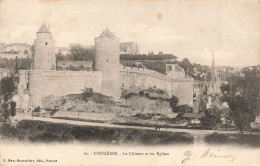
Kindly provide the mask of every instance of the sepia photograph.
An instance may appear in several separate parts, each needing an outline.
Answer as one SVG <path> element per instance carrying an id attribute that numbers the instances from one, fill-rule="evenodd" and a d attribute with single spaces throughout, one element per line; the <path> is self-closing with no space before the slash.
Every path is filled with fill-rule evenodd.
<path id="1" fill-rule="evenodd" d="M 256 166 L 260 164 L 260 58 L 260 0 L 107 0 L 0 0 L 0 149 L 0 165 L 7 166 L 21 165 L 74 166 L 90 165 L 103 166 L 150 166 L 154 165 L 167 166 L 179 165 L 220 166 Z"/>

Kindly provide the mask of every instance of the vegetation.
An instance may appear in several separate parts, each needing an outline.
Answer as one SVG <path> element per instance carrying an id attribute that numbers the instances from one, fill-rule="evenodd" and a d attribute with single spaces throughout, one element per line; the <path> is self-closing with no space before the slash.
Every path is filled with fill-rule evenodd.
<path id="1" fill-rule="evenodd" d="M 1 129 L 1 134 L 7 138 L 29 141 L 34 142 L 48 142 L 46 143 L 55 142 L 69 142 L 74 141 L 89 142 L 110 143 L 121 144 L 119 143 L 142 144 L 157 145 L 168 144 L 172 144 L 193 143 L 193 138 L 190 134 L 182 132 L 178 133 L 168 132 L 160 132 L 149 130 L 145 130 L 125 128 L 117 128 L 90 126 L 81 126 L 65 124 L 43 122 L 39 121 L 25 120 L 21 120 L 18 124 L 16 128 L 12 127 L 5 128 Z"/>
<path id="2" fill-rule="evenodd" d="M 56 56 L 57 60 L 63 60 L 80 61 L 92 61 L 94 60 L 95 52 L 95 48 L 93 47 L 76 46 L 75 46 L 73 48 L 72 46 L 69 52 L 70 53 L 66 55 L 58 54 Z"/>
<path id="3" fill-rule="evenodd" d="M 25 58 L 17 58 L 17 60 L 15 59 L 5 59 L 7 58 L 3 59 L 0 63 L 0 67 L 3 68 L 7 68 L 10 72 L 12 74 L 16 74 L 14 73 L 19 71 L 17 70 L 27 70 L 31 69 L 32 61 L 33 60 L 29 58 L 23 59 Z"/>
<path id="4" fill-rule="evenodd" d="M 135 63 L 135 61 L 141 61 L 141 62 L 145 67 L 145 68 L 156 71 L 163 74 L 166 74 L 166 64 L 177 64 L 182 67 L 187 75 L 195 79 L 195 80 L 206 81 L 210 81 L 211 79 L 211 68 L 208 66 L 203 66 L 199 64 L 193 63 L 193 64 L 186 58 L 180 61 L 176 60 L 178 58 L 172 58 L 175 60 L 173 61 L 169 59 L 154 59 L 153 61 L 149 60 L 144 60 L 136 58 L 137 59 L 131 58 L 124 58 L 126 57 L 119 59 L 121 60 L 120 63 L 125 66 L 133 67 L 137 67 Z M 222 73 L 222 77 L 225 78 L 226 73 Z M 133 55 L 134 57 L 137 56 L 138 58 L 138 55 Z M 159 57 L 162 55 L 155 55 Z M 123 56 L 122 54 L 121 57 Z"/>
<path id="5" fill-rule="evenodd" d="M 103 104 L 114 105 L 114 101 L 113 101 L 112 97 L 101 94 L 100 93 L 94 92 L 92 88 L 85 88 L 83 91 L 82 95 L 82 99 L 85 101 L 94 101 L 92 102 Z"/>
<path id="6" fill-rule="evenodd" d="M 40 106 L 39 106 L 35 108 L 34 108 L 33 112 L 40 112 L 41 110 Z"/>
<path id="7" fill-rule="evenodd" d="M 215 129 L 220 122 L 221 124 L 220 116 L 216 110 L 216 108 L 211 109 L 213 110 L 206 110 L 204 113 L 205 116 L 202 118 L 202 122 L 203 126 L 207 127 L 211 129 Z"/>
<path id="8" fill-rule="evenodd" d="M 142 54 L 137 55 L 127 54 L 121 54 L 120 56 L 120 60 L 168 60 L 177 59 L 177 57 L 172 54 L 168 54 L 156 55 L 146 55 L 144 54 L 140 55 Z"/>
<path id="9" fill-rule="evenodd" d="M 172 98 L 169 100 L 170 104 L 171 107 L 173 112 L 178 112 L 177 105 L 179 101 L 179 100 L 176 96 L 172 95 Z"/>
<path id="10" fill-rule="evenodd" d="M 10 117 L 12 117 L 15 115 L 16 109 L 16 103 L 12 101 L 11 100 L 16 91 L 16 87 L 14 83 L 14 78 L 12 77 L 4 77 L 0 82 L 0 104 L 1 102 L 0 115 L 1 113 L 0 122 L 1 122 L 5 124 L 10 122 Z"/>
<path id="11" fill-rule="evenodd" d="M 216 132 L 211 134 L 210 134 L 205 137 L 205 142 L 213 144 L 220 144 L 227 143 L 228 141 L 228 137 L 226 135 L 217 133 Z"/>
<path id="12" fill-rule="evenodd" d="M 19 54 L 19 51 L 16 51 L 12 49 L 13 50 L 2 52 L 5 54 Z"/>
<path id="13" fill-rule="evenodd" d="M 227 102 L 231 111 L 231 117 L 240 131 L 241 135 L 241 138 L 243 138 L 243 132 L 247 126 L 248 128 L 250 124 L 250 123 L 254 121 L 256 115 L 259 115 L 260 104 L 259 99 L 260 95 L 259 86 L 260 84 L 259 79 L 259 68 L 255 67 L 251 68 L 246 68 L 242 70 L 243 75 L 231 75 L 228 79 L 228 84 L 221 87 L 221 92 L 222 90 L 223 95 L 221 99 L 223 102 Z"/>

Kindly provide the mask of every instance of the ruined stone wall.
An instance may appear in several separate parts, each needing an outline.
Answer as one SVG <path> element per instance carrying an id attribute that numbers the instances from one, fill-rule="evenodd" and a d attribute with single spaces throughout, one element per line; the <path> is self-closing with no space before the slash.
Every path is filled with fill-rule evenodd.
<path id="1" fill-rule="evenodd" d="M 85 87 L 90 88 L 94 88 L 92 89 L 96 92 L 100 92 L 102 80 L 102 72 L 98 72 L 76 71 L 42 71 L 33 70 L 29 71 L 29 90 L 31 97 L 32 106 L 42 106 L 42 101 L 45 95 L 46 96 L 63 96 L 69 94 L 78 94 L 82 93 Z"/>

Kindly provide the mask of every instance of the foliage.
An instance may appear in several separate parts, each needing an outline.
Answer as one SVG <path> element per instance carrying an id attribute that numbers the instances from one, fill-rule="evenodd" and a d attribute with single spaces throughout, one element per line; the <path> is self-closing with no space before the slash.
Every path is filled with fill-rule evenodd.
<path id="1" fill-rule="evenodd" d="M 95 51 L 94 47 L 75 46 L 71 47 L 69 52 L 70 52 L 69 54 L 65 55 L 63 55 L 59 53 L 56 55 L 56 59 L 59 60 L 64 60 L 81 61 L 93 61 L 95 56 Z"/>
<path id="2" fill-rule="evenodd" d="M 10 122 L 10 115 L 12 118 L 15 114 L 16 110 L 16 103 L 11 101 L 12 98 L 16 90 L 16 87 L 14 83 L 14 78 L 12 77 L 4 77 L 0 82 L 0 89 L 1 107 L 0 111 L 1 115 L 1 122 L 6 123 Z"/>
<path id="3" fill-rule="evenodd" d="M 135 96 L 137 96 L 137 94 L 132 92 L 130 92 L 122 91 L 121 97 L 124 99 L 125 99 L 125 105 L 127 105 L 127 100 Z"/>
<path id="4" fill-rule="evenodd" d="M 221 143 L 219 144 L 227 143 L 228 141 L 228 136 L 227 136 L 223 134 L 220 134 L 215 132 L 211 134 L 210 134 L 205 137 L 205 142 L 215 144 Z"/>
<path id="5" fill-rule="evenodd" d="M 169 102 L 173 112 L 178 112 L 178 111 L 177 107 L 176 107 L 179 101 L 179 100 L 176 96 L 172 95 L 171 99 L 169 99 Z"/>
<path id="6" fill-rule="evenodd" d="M 10 110 L 9 103 L 5 101 L 2 103 L 0 110 L 1 112 L 1 120 L 0 118 L 1 122 L 3 122 L 5 124 L 9 122 L 10 122 Z"/>
<path id="7" fill-rule="evenodd" d="M 221 99 L 223 102 L 227 102 L 231 111 L 231 117 L 233 121 L 234 119 L 235 124 L 238 128 L 239 129 L 241 134 L 241 139 L 243 136 L 243 132 L 245 128 L 249 126 L 250 123 L 254 121 L 255 117 L 255 115 L 259 114 L 259 104 L 260 106 L 259 99 L 259 77 L 259 68 L 255 67 L 251 68 L 244 68 L 242 71 L 243 75 L 231 75 L 228 79 L 228 83 L 227 85 L 223 85 L 221 88 L 223 95 Z"/>
<path id="8" fill-rule="evenodd" d="M 17 74 L 19 70 L 18 64 L 17 55 L 15 61 L 16 61 L 15 68 L 15 73 Z"/>
<path id="9" fill-rule="evenodd" d="M 184 58 L 181 62 L 178 63 L 180 67 L 182 67 L 184 69 L 185 73 L 188 73 L 189 75 L 191 68 L 192 70 L 192 65 L 189 60 L 188 58 Z"/>
<path id="10" fill-rule="evenodd" d="M 203 126 L 207 127 L 211 129 L 217 127 L 217 125 L 221 122 L 219 113 L 217 112 L 216 108 L 211 109 L 213 110 L 206 110 L 204 113 L 205 116 L 202 118 L 202 122 Z"/>
<path id="11" fill-rule="evenodd" d="M 9 70 L 11 74 L 14 74 L 16 69 L 16 60 L 14 59 L 5 59 L 7 58 L 3 59 L 0 63 L 1 68 L 5 68 Z M 17 58 L 17 63 L 18 69 L 27 70 L 29 70 L 31 68 L 32 60 L 33 59 L 27 58 Z"/>
<path id="12" fill-rule="evenodd" d="M 85 88 L 83 91 L 82 95 L 82 99 L 85 101 L 91 101 L 91 100 L 96 103 L 104 104 L 108 104 L 110 105 L 114 104 L 114 100 L 113 102 L 112 97 L 108 96 L 98 93 L 94 92 L 92 88 Z"/>
<path id="13" fill-rule="evenodd" d="M 175 55 L 171 54 L 155 55 L 146 55 L 144 54 L 140 55 L 142 54 L 137 55 L 127 54 L 121 54 L 120 56 L 120 60 L 166 60 L 177 59 L 177 57 Z"/>
<path id="14" fill-rule="evenodd" d="M 192 107 L 188 106 L 190 105 L 185 104 L 183 105 L 177 105 L 177 109 L 179 113 L 183 112 L 184 113 L 191 113 L 192 111 Z"/>
<path id="15" fill-rule="evenodd" d="M 83 100 L 88 101 L 90 97 L 92 97 L 94 93 L 92 88 L 85 88 L 83 91 L 82 96 L 83 94 Z"/>
<path id="16" fill-rule="evenodd" d="M 16 90 L 16 87 L 14 83 L 14 78 L 12 77 L 7 77 L 3 78 L 0 82 L 0 95 L 3 99 L 3 100 L 7 102 L 9 100 L 12 98 Z"/>
<path id="17" fill-rule="evenodd" d="M 11 139 L 9 138 L 14 139 L 16 135 L 16 131 L 15 127 L 11 126 L 11 124 L 5 123 L 4 124 L 0 126 L 0 133 L 1 137 L 2 137 L 6 138 Z"/>
<path id="18" fill-rule="evenodd" d="M 10 104 L 10 114 L 13 118 L 16 114 L 16 102 L 11 101 Z"/>
<path id="19" fill-rule="evenodd" d="M 34 108 L 33 112 L 40 112 L 41 109 L 39 105 L 38 107 Z"/>
<path id="20" fill-rule="evenodd" d="M 2 52 L 5 54 L 19 54 L 19 51 L 17 51 L 12 49 L 9 51 Z"/>
<path id="21" fill-rule="evenodd" d="M 16 128 L 8 126 L 5 129 L 5 136 L 10 138 L 27 141 L 34 142 L 44 142 L 48 143 L 55 142 L 70 142 L 74 141 L 87 142 L 108 143 L 112 142 L 118 144 L 123 143 L 155 145 L 183 143 L 187 144 L 193 143 L 194 139 L 192 135 L 187 133 L 181 132 L 176 133 L 170 132 L 159 132 L 151 130 L 145 130 L 126 128 L 113 128 L 109 127 L 89 126 L 82 126 L 67 124 L 52 123 L 40 121 L 23 120 L 18 123 Z M 8 132 L 9 129 L 12 132 Z"/>
<path id="22" fill-rule="evenodd" d="M 178 58 L 174 58 L 173 57 L 174 61 L 168 59 L 154 60 L 146 60 L 130 58 L 122 58 L 119 60 L 121 60 L 120 63 L 125 66 L 134 67 L 136 67 L 135 61 L 140 61 L 145 67 L 145 68 L 156 71 L 162 74 L 166 74 L 166 64 L 177 64 L 182 67 L 187 75 L 195 79 L 195 80 L 206 81 L 210 81 L 211 79 L 211 70 L 209 66 L 203 66 L 199 64 L 193 63 L 190 62 L 189 59 L 185 58 L 184 59 L 180 61 L 176 60 Z M 223 72 L 221 72 L 221 78 L 223 78 L 225 79 L 227 74 Z M 120 56 L 123 57 L 127 55 L 122 55 Z M 134 55 L 137 56 L 139 55 Z"/>

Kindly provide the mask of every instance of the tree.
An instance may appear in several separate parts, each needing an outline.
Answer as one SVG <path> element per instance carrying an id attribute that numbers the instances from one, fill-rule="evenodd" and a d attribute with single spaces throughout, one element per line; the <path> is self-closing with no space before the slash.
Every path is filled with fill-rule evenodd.
<path id="1" fill-rule="evenodd" d="M 259 77 L 259 68 L 254 67 L 256 68 L 243 68 L 242 72 L 244 76 L 239 75 L 235 75 L 233 74 L 229 76 L 227 85 L 223 85 L 221 88 L 223 95 L 220 99 L 224 102 L 227 102 L 231 111 L 231 119 L 232 119 L 239 130 L 241 135 L 241 140 L 243 137 L 243 132 L 245 128 L 249 126 L 251 122 L 253 122 L 257 113 L 259 116 L 259 95 Z"/>
<path id="2" fill-rule="evenodd" d="M 6 77 L 2 79 L 0 85 L 0 94 L 3 99 L 4 102 L 8 102 L 13 96 L 16 90 L 16 88 L 14 82 L 14 78 L 12 77 Z"/>
<path id="3" fill-rule="evenodd" d="M 33 44 L 30 49 L 30 51 L 33 58 L 35 53 L 35 48 Z"/>
<path id="4" fill-rule="evenodd" d="M 16 114 L 16 102 L 11 101 L 10 104 L 10 114 L 13 118 Z"/>
<path id="5" fill-rule="evenodd" d="M 175 96 L 173 94 L 171 99 L 169 99 L 169 102 L 173 112 L 178 112 L 178 111 L 177 107 L 176 107 L 179 101 L 179 99 Z"/>
<path id="6" fill-rule="evenodd" d="M 9 107 L 9 103 L 7 102 L 3 102 L 1 106 L 1 111 L 0 109 L 1 113 L 1 120 L 0 118 L 1 122 L 3 122 L 5 124 L 9 122 L 10 122 L 10 113 L 9 109 L 10 111 Z"/>
<path id="7" fill-rule="evenodd" d="M 127 93 L 123 95 L 122 94 L 122 98 L 126 99 L 125 100 L 125 105 L 127 105 L 127 100 L 133 97 L 133 96 L 137 96 L 137 94 L 132 92 L 128 92 L 130 93 Z"/>
<path id="8" fill-rule="evenodd" d="M 92 60 L 93 62 L 95 54 L 95 49 L 93 48 L 89 48 L 81 46 L 75 46 L 71 48 L 69 52 L 70 52 L 69 56 L 73 59 L 70 60 L 81 61 L 88 60 Z"/>
<path id="9" fill-rule="evenodd" d="M 1 114 L 1 118 L 0 120 L 5 124 L 9 122 L 10 122 L 10 116 L 14 117 L 16 110 L 15 111 L 16 103 L 11 101 L 12 98 L 16 90 L 13 77 L 4 77 L 0 82 L 0 88 L 1 106 L 0 112 Z"/>
<path id="10" fill-rule="evenodd" d="M 34 108 L 33 112 L 40 112 L 41 109 L 39 105 L 38 107 Z"/>
<path id="11" fill-rule="evenodd" d="M 185 58 L 178 64 L 186 71 L 184 72 L 190 75 L 190 72 L 193 68 L 192 64 L 190 63 L 189 59 Z"/>
<path id="12" fill-rule="evenodd" d="M 16 61 L 15 68 L 15 73 L 17 74 L 19 70 L 18 63 L 18 62 L 17 55 L 15 61 L 16 59 L 15 63 Z"/>
<path id="13" fill-rule="evenodd" d="M 217 108 L 211 108 L 213 109 L 209 109 L 204 112 L 204 115 L 206 115 L 202 118 L 202 122 L 203 126 L 209 127 L 210 128 L 214 128 L 220 123 L 221 123 L 219 112 L 217 112 Z"/>
<path id="14" fill-rule="evenodd" d="M 94 92 L 92 88 L 85 88 L 83 91 L 83 95 L 82 93 L 83 97 L 83 100 L 88 101 L 90 97 L 92 97 L 94 94 Z"/>

